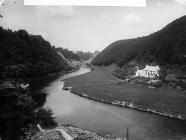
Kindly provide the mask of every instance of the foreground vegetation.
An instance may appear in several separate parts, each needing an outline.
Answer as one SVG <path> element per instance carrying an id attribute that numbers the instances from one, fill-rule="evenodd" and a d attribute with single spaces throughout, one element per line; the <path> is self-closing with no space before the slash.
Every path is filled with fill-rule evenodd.
<path id="1" fill-rule="evenodd" d="M 119 105 L 135 108 L 152 112 L 168 116 L 173 116 L 177 118 L 181 118 L 186 119 L 186 93 L 182 90 L 180 90 L 168 87 L 150 88 L 146 85 L 139 84 L 131 82 L 122 81 L 118 79 L 112 75 L 112 71 L 115 66 L 113 65 L 108 67 L 103 67 L 96 69 L 96 70 L 86 74 L 70 78 L 65 80 L 65 87 L 72 87 L 71 90 L 72 92 L 85 97 L 96 100 L 114 104 Z"/>
<path id="2" fill-rule="evenodd" d="M 46 94 L 44 93 L 39 92 L 35 92 L 30 89 L 30 87 L 24 88 L 21 87 L 21 84 L 23 84 L 23 80 L 20 81 L 20 79 L 14 80 L 10 79 L 12 80 L 2 82 L 0 85 L 0 93 L 1 91 L 0 100 L 0 125 L 1 123 L 0 130 L 0 136 L 2 140 L 26 140 L 30 138 L 37 130 L 36 125 L 40 124 L 45 127 L 49 127 L 57 125 L 52 115 L 53 115 L 52 110 L 42 108 L 43 103 L 45 102 Z M 26 82 L 25 80 L 24 83 Z"/>
<path id="3" fill-rule="evenodd" d="M 63 71 L 68 71 L 74 69 L 66 63 L 57 52 L 57 50 L 60 50 L 65 56 L 69 56 L 69 58 L 79 59 L 79 57 L 71 51 L 65 49 L 57 49 L 39 35 L 32 35 L 24 30 L 14 31 L 0 27 L 0 94 L 0 139 L 5 140 L 25 140 L 30 138 L 37 130 L 36 125 L 39 124 L 45 127 L 53 127 L 57 125 L 53 117 L 52 109 L 46 109 L 42 107 L 46 99 L 46 93 L 33 91 L 30 85 L 30 81 L 34 78 L 46 75 Z"/>

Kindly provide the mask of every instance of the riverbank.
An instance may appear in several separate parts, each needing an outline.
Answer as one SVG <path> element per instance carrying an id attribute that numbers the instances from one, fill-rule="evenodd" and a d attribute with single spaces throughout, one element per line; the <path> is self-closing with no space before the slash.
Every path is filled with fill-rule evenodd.
<path id="1" fill-rule="evenodd" d="M 98 134 L 94 133 L 96 132 L 91 132 L 87 130 L 82 129 L 76 126 L 65 124 L 64 125 L 60 125 L 57 127 L 52 129 L 44 130 L 42 131 L 44 132 L 39 132 L 30 139 L 33 140 L 46 140 L 50 139 L 55 140 L 73 140 L 71 139 L 78 140 L 124 140 L 124 138 L 115 136 L 114 135 L 110 135 L 102 136 Z"/>
<path id="2" fill-rule="evenodd" d="M 74 69 L 70 71 L 63 71 L 59 73 L 51 74 L 32 79 L 26 78 L 8 78 L 1 81 L 0 82 L 0 93 L 1 91 L 0 98 L 0 106 L 1 104 L 0 111 L 1 113 L 0 118 L 0 122 L 3 129 L 1 129 L 1 134 L 0 139 L 21 139 L 21 137 L 30 137 L 30 133 L 34 133 L 36 126 L 37 122 L 43 125 L 43 127 L 54 126 L 56 126 L 56 123 L 52 115 L 53 114 L 52 110 L 51 110 L 47 108 L 43 108 L 43 105 L 46 101 L 47 94 L 44 92 L 35 90 L 37 86 L 33 88 L 33 86 L 32 81 L 36 82 L 35 85 L 39 85 L 39 80 L 43 78 L 55 79 L 57 76 L 76 71 L 78 69 Z M 38 80 L 37 82 L 33 80 Z"/>
<path id="3" fill-rule="evenodd" d="M 186 118 L 186 95 L 182 92 L 178 90 L 169 88 L 158 88 L 152 89 L 147 86 L 135 83 L 125 82 L 117 78 L 111 74 L 115 67 L 116 66 L 112 65 L 108 67 L 101 67 L 93 71 L 86 74 L 70 78 L 65 80 L 64 87 L 71 87 L 71 92 L 83 97 L 84 97 L 101 102 L 115 105 L 125 107 L 127 107 L 143 111 L 154 113 L 165 116 L 185 120 Z"/>
<path id="4" fill-rule="evenodd" d="M 52 73 L 45 75 L 43 75 L 39 77 L 37 77 L 30 79 L 30 85 L 33 91 L 37 91 L 39 87 L 40 88 L 46 86 L 48 83 L 48 81 L 52 81 L 56 79 L 58 77 L 62 75 L 63 75 L 75 72 L 76 71 L 80 69 L 78 68 L 73 68 L 73 69 L 68 71 L 64 71 Z"/>

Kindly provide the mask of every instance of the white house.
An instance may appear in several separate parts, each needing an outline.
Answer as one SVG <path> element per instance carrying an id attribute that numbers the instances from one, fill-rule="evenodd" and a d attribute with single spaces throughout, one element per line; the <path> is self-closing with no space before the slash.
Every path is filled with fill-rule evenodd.
<path id="1" fill-rule="evenodd" d="M 158 66 L 152 66 L 146 65 L 146 67 L 144 69 L 138 70 L 138 68 L 137 66 L 136 76 L 140 76 L 150 78 L 155 78 L 156 76 L 159 77 L 159 73 L 160 67 Z"/>

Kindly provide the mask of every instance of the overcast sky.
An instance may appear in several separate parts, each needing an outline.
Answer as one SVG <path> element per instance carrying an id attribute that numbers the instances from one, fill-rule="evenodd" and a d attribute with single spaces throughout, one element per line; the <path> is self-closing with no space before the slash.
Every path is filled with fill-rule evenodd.
<path id="1" fill-rule="evenodd" d="M 27 30 L 30 34 L 40 34 L 54 46 L 59 47 L 67 48 L 74 51 L 79 50 L 86 51 L 90 51 L 101 50 L 108 46 L 111 42 L 121 39 L 126 39 L 136 37 L 144 36 L 159 30 L 169 23 L 175 19 L 180 17 L 186 14 L 186 0 L 147 0 L 147 7 L 140 8 L 136 7 L 93 7 L 55 6 L 23 6 L 23 0 L 14 0 L 18 3 L 14 4 L 8 4 L 0 8 L 0 13 L 5 17 L 0 20 L 0 26 L 3 26 L 5 28 L 9 28 L 14 30 L 23 29 Z M 4 2 L 12 1 L 8 0 Z"/>

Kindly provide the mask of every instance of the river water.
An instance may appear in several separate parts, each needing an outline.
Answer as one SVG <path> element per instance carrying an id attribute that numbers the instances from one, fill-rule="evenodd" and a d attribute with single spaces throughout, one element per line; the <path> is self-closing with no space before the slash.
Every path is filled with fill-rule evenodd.
<path id="1" fill-rule="evenodd" d="M 62 124 L 72 124 L 81 128 L 95 132 L 102 135 L 111 134 L 111 135 L 126 136 L 126 128 L 129 128 L 129 138 L 132 139 L 142 140 L 147 139 L 152 139 L 156 140 L 163 139 L 176 139 L 174 140 L 180 139 L 186 136 L 186 122 L 165 117 L 150 113 L 143 112 L 132 109 L 105 104 L 98 102 L 93 101 L 73 94 L 68 91 L 62 90 L 64 82 L 63 82 L 66 78 L 71 77 L 85 73 L 91 70 L 87 68 L 82 68 L 75 72 L 69 74 L 61 75 L 56 77 L 51 80 L 51 78 L 45 78 L 39 81 L 42 85 L 39 90 L 41 90 L 47 93 L 47 97 L 46 102 L 44 106 L 46 107 L 50 107 L 53 111 L 57 121 Z M 36 85 L 39 86 L 39 84 Z"/>

